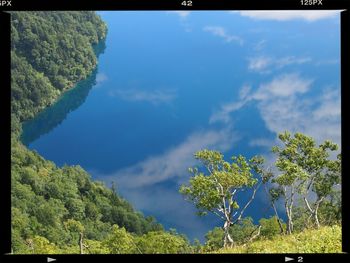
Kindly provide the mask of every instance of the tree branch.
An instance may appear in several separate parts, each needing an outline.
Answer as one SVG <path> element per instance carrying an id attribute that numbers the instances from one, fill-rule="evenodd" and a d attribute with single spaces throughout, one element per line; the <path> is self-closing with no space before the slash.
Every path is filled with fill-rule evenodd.
<path id="1" fill-rule="evenodd" d="M 221 215 L 215 211 L 210 211 L 213 213 L 217 216 L 221 218 L 222 220 L 226 221 L 226 219 Z"/>
<path id="2" fill-rule="evenodd" d="M 314 210 L 311 208 L 309 203 L 306 197 L 303 198 L 309 211 L 312 213 L 314 213 Z"/>
<path id="3" fill-rule="evenodd" d="M 262 182 L 260 182 L 255 188 L 251 197 L 250 200 L 249 200 L 241 211 L 238 217 L 233 223 L 235 223 L 240 220 L 243 214 L 246 209 L 254 199 L 255 197 L 256 192 L 257 190 L 260 186 Z"/>

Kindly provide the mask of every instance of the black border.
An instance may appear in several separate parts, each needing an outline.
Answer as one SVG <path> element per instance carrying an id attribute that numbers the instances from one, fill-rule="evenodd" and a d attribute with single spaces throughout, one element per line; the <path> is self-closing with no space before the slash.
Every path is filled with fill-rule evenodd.
<path id="1" fill-rule="evenodd" d="M 0 218 L 1 221 L 0 236 L 4 238 L 0 238 L 1 250 L 1 255 L 3 251 L 10 251 L 11 247 L 9 241 L 11 242 L 11 187 L 11 166 L 5 165 L 11 163 L 11 155 L 9 154 L 11 151 L 11 109 L 11 93 L 10 88 L 11 84 L 11 80 L 10 76 L 11 72 L 10 67 L 11 58 L 10 33 L 10 14 L 0 12 L 0 58 L 1 68 L 0 72 L 1 100 L 1 120 L 0 133 L 2 143 L 1 148 L 2 154 L 1 158 L 2 162 L 1 169 L 1 178 L 0 189 L 2 208 L 5 212 Z"/>
<path id="2" fill-rule="evenodd" d="M 192 0 L 192 6 L 186 7 L 180 4 L 185 0 L 80 0 L 58 0 L 54 1 L 42 0 L 11 0 L 11 7 L 5 6 L 0 8 L 0 9 L 17 11 L 30 10 L 48 10 L 46 11 L 65 10 L 278 10 L 317 9 L 346 9 L 349 5 L 349 0 L 317 0 L 322 2 L 322 5 L 301 5 L 301 0 L 245 0 L 236 0 L 232 1 L 226 0 Z"/>
<path id="3" fill-rule="evenodd" d="M 347 187 L 349 187 L 350 181 L 348 176 L 350 171 L 348 161 L 350 156 L 349 153 L 349 138 L 350 132 L 349 125 L 347 125 L 349 118 L 349 109 L 346 109 L 348 94 L 348 87 L 350 87 L 349 76 L 349 68 L 350 54 L 349 50 L 350 44 L 350 39 L 349 35 L 350 31 L 350 9 L 341 13 L 341 119 L 341 142 L 342 164 L 342 187 L 341 185 L 342 193 L 342 227 L 343 247 L 343 251 L 350 252 L 350 215 L 349 208 L 350 206 L 348 202 L 349 200 L 349 193 Z"/>
<path id="4" fill-rule="evenodd" d="M 218 262 L 285 262 L 285 256 L 296 259 L 289 262 L 296 262 L 299 256 L 303 256 L 303 262 L 320 262 L 324 261 L 343 262 L 350 262 L 350 215 L 349 211 L 350 205 L 344 200 L 350 200 L 348 190 L 350 169 L 347 161 L 350 157 L 349 140 L 350 128 L 345 125 L 349 119 L 346 104 L 349 84 L 350 38 L 350 0 L 322 0 L 323 6 L 302 6 L 299 0 L 210 0 L 192 0 L 193 7 L 185 7 L 181 5 L 182 0 L 94 0 L 58 0 L 54 2 L 49 0 L 11 0 L 12 7 L 0 6 L 0 78 L 1 104 L 0 135 L 3 142 L 0 147 L 2 152 L 1 173 L 0 193 L 3 213 L 0 217 L 0 262 L 47 262 L 48 256 L 57 260 L 56 262 L 103 262 L 146 261 L 150 260 L 163 262 L 171 260 L 182 261 Z M 10 251 L 11 229 L 11 218 L 10 179 L 11 167 L 4 164 L 10 164 L 11 160 L 9 153 L 11 149 L 11 130 L 4 127 L 10 127 L 10 91 L 11 73 L 9 65 L 11 61 L 10 54 L 10 14 L 1 11 L 29 11 L 40 10 L 45 11 L 68 10 L 184 10 L 192 11 L 197 10 L 312 10 L 330 10 L 334 9 L 345 10 L 341 14 L 341 112 L 342 118 L 341 127 L 342 159 L 342 249 L 349 253 L 339 254 L 222 254 L 178 255 L 53 255 L 7 255 Z"/>

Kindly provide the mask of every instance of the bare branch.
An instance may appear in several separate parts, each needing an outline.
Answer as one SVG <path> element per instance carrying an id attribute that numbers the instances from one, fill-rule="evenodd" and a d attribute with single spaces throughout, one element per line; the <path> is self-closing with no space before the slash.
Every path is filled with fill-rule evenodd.
<path id="1" fill-rule="evenodd" d="M 314 213 L 314 211 L 310 206 L 308 201 L 306 197 L 303 198 L 309 211 L 312 213 Z"/>
<path id="2" fill-rule="evenodd" d="M 253 193 L 250 199 L 243 208 L 240 213 L 238 217 L 233 223 L 235 223 L 240 220 L 243 214 L 246 209 L 254 199 L 255 197 L 256 192 L 258 188 L 259 188 L 262 183 L 261 181 L 254 189 Z"/>
<path id="3" fill-rule="evenodd" d="M 275 203 L 272 198 L 267 188 L 266 183 L 264 183 L 264 189 L 266 194 L 269 198 L 271 203 L 272 208 L 273 207 L 275 214 L 277 218 L 278 223 L 280 228 L 281 233 L 284 233 L 283 227 L 281 221 L 281 220 L 278 214 L 277 209 L 275 205 Z"/>
<path id="4" fill-rule="evenodd" d="M 215 215 L 219 217 L 223 220 L 226 221 L 226 218 L 225 218 L 221 215 L 215 211 L 214 210 L 210 211 L 215 214 Z"/>
<path id="5" fill-rule="evenodd" d="M 255 229 L 254 230 L 250 235 L 251 236 L 249 240 L 247 241 L 250 242 L 260 235 L 261 227 L 263 226 L 260 225 Z M 259 231 L 254 235 L 252 237 L 252 234 L 257 230 Z"/>

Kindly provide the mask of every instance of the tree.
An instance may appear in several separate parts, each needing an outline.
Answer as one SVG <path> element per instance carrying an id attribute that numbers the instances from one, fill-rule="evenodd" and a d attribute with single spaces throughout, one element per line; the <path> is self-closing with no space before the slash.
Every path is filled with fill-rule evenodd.
<path id="1" fill-rule="evenodd" d="M 264 159 L 261 157 L 254 157 L 254 168 L 257 173 L 260 174 L 261 178 L 264 188 L 266 194 L 269 198 L 270 202 L 275 214 L 275 218 L 276 218 L 280 229 L 280 233 L 283 234 L 284 232 L 284 228 L 282 224 L 282 220 L 279 216 L 275 202 L 277 201 L 280 196 L 281 193 L 277 189 L 271 188 L 269 191 L 268 186 L 268 184 L 274 176 L 274 174 L 272 171 L 271 167 L 268 167 L 267 169 L 263 167 Z"/>
<path id="2" fill-rule="evenodd" d="M 324 225 L 328 225 L 341 224 L 341 219 L 342 217 L 341 212 L 342 208 L 341 203 L 341 193 L 340 189 L 335 189 L 333 193 L 330 194 L 329 199 L 324 200 L 320 205 L 318 214 L 320 218 L 320 222 Z"/>
<path id="3" fill-rule="evenodd" d="M 86 246 L 84 243 L 84 233 L 85 229 L 83 225 L 80 222 L 73 219 L 68 219 L 64 224 L 68 231 L 72 232 L 73 235 L 77 233 L 79 236 L 79 242 L 80 254 L 84 254 L 84 249 Z"/>
<path id="4" fill-rule="evenodd" d="M 278 220 L 281 220 L 275 216 L 273 216 L 269 218 L 262 218 L 259 220 L 259 224 L 262 226 L 261 231 L 261 236 L 269 238 L 269 239 L 276 235 L 281 233 L 280 228 L 280 223 L 282 223 Z M 283 225 L 282 226 L 283 228 Z"/>
<path id="5" fill-rule="evenodd" d="M 245 217 L 237 223 L 231 226 L 229 230 L 230 235 L 236 245 L 245 245 L 250 242 L 256 238 L 260 235 L 261 224 L 259 225 L 254 225 L 252 217 Z M 223 229 L 218 227 L 213 228 L 215 229 L 209 231 L 205 236 L 206 239 L 205 248 L 208 251 L 215 251 L 223 247 L 223 241 L 222 237 L 224 233 Z"/>
<path id="6" fill-rule="evenodd" d="M 161 231 L 152 231 L 137 238 L 137 247 L 139 251 L 145 254 L 160 254 L 173 253 L 171 254 L 180 253 L 188 253 L 192 252 L 191 247 L 187 239 L 173 231 L 172 233 Z"/>
<path id="7" fill-rule="evenodd" d="M 213 251 L 218 250 L 218 249 L 223 247 L 223 238 L 224 233 L 223 229 L 219 227 L 215 227 L 215 228 L 207 232 L 207 233 L 205 236 L 206 240 L 205 245 L 206 250 L 211 251 Z"/>
<path id="8" fill-rule="evenodd" d="M 242 156 L 233 156 L 231 163 L 225 161 L 221 152 L 210 150 L 202 150 L 195 153 L 195 158 L 203 164 L 205 170 L 201 171 L 196 167 L 188 169 L 194 176 L 190 178 L 189 186 L 182 185 L 180 191 L 187 199 L 195 204 L 198 211 L 198 215 L 202 216 L 209 212 L 214 214 L 223 220 L 224 240 L 224 247 L 231 246 L 235 243 L 229 233 L 230 226 L 235 224 L 240 221 L 244 212 L 254 199 L 256 191 L 261 184 L 258 179 L 254 178 L 252 171 L 257 164 L 254 158 L 248 161 Z M 253 189 L 252 194 L 248 201 L 242 207 L 238 203 L 238 194 L 249 189 Z"/>
<path id="9" fill-rule="evenodd" d="M 293 230 L 293 212 L 294 200 L 297 194 L 302 196 L 308 211 L 310 215 L 309 219 L 313 218 L 316 226 L 319 227 L 318 210 L 321 204 L 325 199 L 334 190 L 334 186 L 340 182 L 341 158 L 340 153 L 337 157 L 337 160 L 329 160 L 330 155 L 329 151 L 335 151 L 339 148 L 336 144 L 328 140 L 317 146 L 314 139 L 301 133 L 295 133 L 293 137 L 289 132 L 285 132 L 278 135 L 283 144 L 283 147 L 275 146 L 271 149 L 277 156 L 276 167 L 283 173 L 273 178 L 272 182 L 276 183 L 280 186 L 274 189 L 277 197 L 283 196 L 285 200 L 285 206 L 286 214 L 288 219 L 287 224 L 287 233 L 290 234 Z M 311 203 L 310 191 L 316 193 L 316 201 Z"/>
<path id="10" fill-rule="evenodd" d="M 45 237 L 40 236 L 36 236 L 32 239 L 27 239 L 27 241 L 26 241 L 29 247 L 33 254 L 56 254 L 60 253 L 60 250 L 53 244 L 48 241 Z"/>
<path id="11" fill-rule="evenodd" d="M 119 228 L 118 225 L 113 225 L 112 230 L 112 231 L 108 237 L 102 242 L 102 246 L 107 248 L 109 249 L 109 253 L 116 254 L 127 254 L 134 253 L 138 250 L 134 240 L 134 237 L 123 228 Z"/>
<path id="12" fill-rule="evenodd" d="M 245 217 L 238 223 L 230 227 L 230 233 L 232 237 L 232 238 L 236 244 L 244 244 L 250 241 L 255 238 L 260 234 L 259 231 L 260 225 L 256 226 L 255 224 L 254 226 L 253 219 L 250 217 Z M 257 235 L 257 236 L 254 235 L 258 234 Z"/>
<path id="13" fill-rule="evenodd" d="M 88 255 L 89 254 L 108 254 L 110 253 L 107 247 L 103 246 L 102 242 L 101 241 L 93 240 L 89 240 L 87 238 L 85 241 Z"/>

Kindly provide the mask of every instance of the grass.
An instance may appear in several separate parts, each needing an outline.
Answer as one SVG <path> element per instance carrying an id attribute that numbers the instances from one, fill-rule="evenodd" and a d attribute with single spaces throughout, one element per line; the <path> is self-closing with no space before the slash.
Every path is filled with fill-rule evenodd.
<path id="1" fill-rule="evenodd" d="M 319 229 L 306 230 L 302 232 L 294 234 L 281 236 L 277 236 L 271 239 L 263 239 L 254 241 L 244 246 L 237 246 L 232 248 L 221 249 L 213 253 L 342 253 L 341 231 L 341 227 L 337 225 L 332 226 L 326 226 Z"/>

